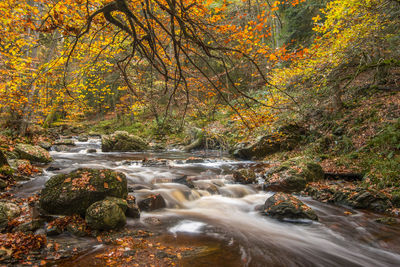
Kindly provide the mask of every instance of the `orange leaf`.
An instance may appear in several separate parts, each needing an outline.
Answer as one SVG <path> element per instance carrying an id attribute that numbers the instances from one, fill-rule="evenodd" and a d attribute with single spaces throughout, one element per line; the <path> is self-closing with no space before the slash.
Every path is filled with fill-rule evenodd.
<path id="1" fill-rule="evenodd" d="M 71 182 L 71 178 L 68 178 L 64 180 L 64 184 L 65 183 Z"/>
<path id="2" fill-rule="evenodd" d="M 104 184 L 104 188 L 108 189 L 109 187 L 108 183 L 105 182 Z"/>

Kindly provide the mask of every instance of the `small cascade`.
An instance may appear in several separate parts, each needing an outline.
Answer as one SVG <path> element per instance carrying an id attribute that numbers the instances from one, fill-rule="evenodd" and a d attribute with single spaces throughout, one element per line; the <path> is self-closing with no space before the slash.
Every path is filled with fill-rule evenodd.
<path id="1" fill-rule="evenodd" d="M 272 193 L 259 190 L 260 186 L 235 184 L 232 178 L 232 172 L 238 168 L 262 166 L 263 162 L 236 161 L 220 156 L 219 151 L 214 154 L 210 151 L 205 159 L 198 155 L 176 151 L 132 153 L 101 153 L 101 142 L 99 138 L 90 138 L 85 142 L 75 141 L 75 145 L 65 151 L 50 151 L 55 160 L 42 175 L 22 185 L 16 193 L 25 196 L 39 191 L 50 177 L 59 173 L 66 173 L 78 168 L 107 168 L 124 172 L 128 179 L 129 192 L 136 197 L 137 201 L 150 194 L 160 194 L 166 203 L 166 208 L 150 211 L 142 211 L 140 220 L 130 220 L 126 226 L 134 229 L 143 226 L 163 233 L 161 237 L 177 244 L 208 244 L 204 254 L 210 266 L 220 266 L 220 261 L 212 255 L 232 255 L 224 258 L 226 266 L 400 266 L 400 229 L 377 224 L 374 220 L 378 215 L 354 211 L 354 216 L 345 216 L 345 209 L 317 202 L 307 198 L 300 198 L 319 213 L 320 222 L 297 224 L 283 222 L 263 216 L 256 210 L 256 206 L 262 205 Z M 186 160 L 196 156 L 196 160 Z M 197 264 L 192 262 L 191 267 Z"/>

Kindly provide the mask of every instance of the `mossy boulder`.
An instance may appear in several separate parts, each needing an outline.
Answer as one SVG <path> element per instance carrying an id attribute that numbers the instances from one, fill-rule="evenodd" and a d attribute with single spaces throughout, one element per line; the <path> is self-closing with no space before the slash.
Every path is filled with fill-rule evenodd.
<path id="1" fill-rule="evenodd" d="M 315 182 L 319 181 L 323 179 L 325 174 L 321 166 L 316 162 L 309 158 L 305 157 L 297 157 L 289 160 L 283 163 L 282 164 L 281 166 L 292 170 L 299 174 L 306 179 L 307 182 Z"/>
<path id="2" fill-rule="evenodd" d="M 108 230 L 117 229 L 123 227 L 126 223 L 126 218 L 124 212 L 118 205 L 116 202 L 108 200 L 103 200 L 94 203 L 87 209 L 85 218 L 86 222 L 92 229 L 101 230 Z"/>
<path id="3" fill-rule="evenodd" d="M 310 207 L 305 204 L 300 200 L 292 195 L 285 193 L 280 192 L 275 194 L 267 199 L 264 205 L 264 209 L 263 214 L 281 220 L 287 219 L 292 220 L 306 219 L 311 220 L 319 220 L 316 214 Z"/>
<path id="4" fill-rule="evenodd" d="M 128 207 L 128 203 L 126 199 L 119 198 L 115 197 L 109 197 L 109 196 L 104 199 L 107 200 L 111 201 L 115 203 L 116 203 L 125 213 Z"/>
<path id="5" fill-rule="evenodd" d="M 305 158 L 294 158 L 283 163 L 278 166 L 270 168 L 265 174 L 265 180 L 264 189 L 272 191 L 295 192 L 299 192 L 305 189 L 307 183 L 321 181 L 324 177 L 324 172 L 321 166 L 317 163 L 309 159 Z"/>
<path id="6" fill-rule="evenodd" d="M 129 134 L 125 131 L 118 131 L 111 135 L 106 135 L 102 137 L 102 152 L 122 152 L 139 151 L 143 151 L 149 148 L 147 143 L 139 137 Z"/>
<path id="7" fill-rule="evenodd" d="M 333 203 L 338 205 L 342 205 L 349 206 L 356 209 L 366 209 L 371 210 L 377 212 L 385 212 L 393 206 L 392 201 L 386 195 L 381 192 L 374 190 L 368 190 L 364 188 L 360 187 L 346 186 L 335 184 L 325 184 L 324 186 L 320 186 L 317 184 L 311 184 L 313 183 L 307 185 L 306 189 L 303 191 L 314 199 L 324 202 Z"/>
<path id="8" fill-rule="evenodd" d="M 102 200 L 109 196 L 126 199 L 128 193 L 126 176 L 122 173 L 113 171 L 108 169 L 92 169 L 82 168 L 68 174 L 60 174 L 52 177 L 46 182 L 45 187 L 41 192 L 40 203 L 41 208 L 52 214 L 65 214 L 63 215 L 79 214 L 84 215 L 88 207 L 95 202 Z"/>
<path id="9" fill-rule="evenodd" d="M 8 224 L 8 222 L 15 218 L 19 216 L 21 212 L 21 210 L 16 204 L 9 202 L 0 202 L 0 229 L 4 229 Z"/>
<path id="10" fill-rule="evenodd" d="M 43 148 L 43 149 L 50 150 L 52 146 L 53 145 L 49 142 L 43 141 L 39 143 L 39 146 Z"/>
<path id="11" fill-rule="evenodd" d="M 235 171 L 233 174 L 233 178 L 236 183 L 245 184 L 253 184 L 257 182 L 257 178 L 255 173 L 253 170 L 249 169 L 242 169 Z"/>
<path id="12" fill-rule="evenodd" d="M 253 143 L 246 145 L 238 144 L 236 149 L 233 149 L 231 152 L 235 157 L 245 159 L 261 159 L 268 155 L 270 155 L 280 151 L 286 151 L 291 150 L 298 145 L 305 135 L 306 133 L 305 129 L 296 125 L 290 124 L 281 127 L 277 129 L 273 133 L 262 136 Z"/>
<path id="13" fill-rule="evenodd" d="M 15 150 L 19 155 L 20 158 L 29 160 L 33 162 L 44 163 L 48 163 L 52 161 L 52 159 L 48 151 L 39 146 L 34 146 L 27 144 L 17 144 L 15 148 Z"/>

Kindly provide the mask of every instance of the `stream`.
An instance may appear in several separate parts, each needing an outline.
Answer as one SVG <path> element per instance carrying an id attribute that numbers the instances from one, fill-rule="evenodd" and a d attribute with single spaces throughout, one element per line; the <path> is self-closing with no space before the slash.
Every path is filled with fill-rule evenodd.
<path id="1" fill-rule="evenodd" d="M 18 195 L 22 197 L 29 196 L 41 190 L 49 177 L 59 173 L 67 173 L 79 168 L 108 168 L 125 173 L 128 179 L 128 187 L 136 188 L 132 193 L 137 199 L 149 192 L 161 194 L 167 203 L 167 208 L 151 212 L 142 212 L 140 219 L 128 219 L 126 227 L 146 229 L 159 233 L 158 240 L 166 244 L 195 246 L 205 248 L 195 256 L 182 259 L 180 266 L 360 266 L 400 266 L 400 227 L 380 224 L 374 221 L 382 215 L 322 203 L 303 197 L 298 197 L 315 210 L 319 218 L 319 222 L 283 222 L 259 214 L 254 208 L 264 203 L 273 193 L 260 190 L 258 186 L 233 184 L 231 173 L 237 168 L 262 166 L 263 162 L 239 161 L 230 159 L 216 151 L 189 153 L 178 151 L 131 153 L 102 153 L 100 139 L 91 138 L 86 142 L 78 142 L 70 151 L 64 152 L 50 151 L 54 161 L 46 172 L 18 188 Z M 75 242 L 87 242 L 88 253 L 70 261 L 67 266 L 93 266 L 90 260 L 96 252 L 95 243 L 89 242 L 90 238 L 76 238 Z M 185 175 L 196 178 L 196 185 L 203 190 L 191 189 L 182 184 L 175 183 L 172 181 Z M 204 162 L 188 163 L 184 160 L 190 157 L 203 157 Z M 88 153 L 87 149 L 96 149 L 98 153 Z M 153 159 L 159 160 L 157 164 L 151 164 Z M 160 223 L 150 223 L 156 219 Z M 143 164 L 142 159 L 148 159 Z"/>

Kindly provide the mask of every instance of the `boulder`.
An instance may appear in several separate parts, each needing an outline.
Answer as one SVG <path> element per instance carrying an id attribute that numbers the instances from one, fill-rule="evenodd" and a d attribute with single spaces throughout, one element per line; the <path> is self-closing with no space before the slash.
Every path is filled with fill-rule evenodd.
<path id="1" fill-rule="evenodd" d="M 305 219 L 312 220 L 318 220 L 318 217 L 312 209 L 297 198 L 289 194 L 279 192 L 268 198 L 265 203 L 264 206 L 263 214 L 269 216 L 276 218 L 280 220 L 288 219 L 293 220 Z"/>
<path id="2" fill-rule="evenodd" d="M 15 218 L 19 216 L 21 212 L 21 210 L 16 204 L 9 202 L 0 202 L 0 229 L 4 229 L 8 224 L 8 222 Z"/>
<path id="3" fill-rule="evenodd" d="M 299 144 L 306 132 L 304 128 L 298 126 L 293 124 L 289 124 L 279 128 L 273 133 L 265 135 L 260 138 L 253 143 L 244 146 L 239 143 L 236 148 L 231 151 L 234 157 L 245 159 L 261 159 L 268 155 L 274 154 L 279 151 L 286 151 L 291 150 Z"/>
<path id="4" fill-rule="evenodd" d="M 32 165 L 29 160 L 21 159 L 14 159 L 10 160 L 10 165 L 14 172 L 18 172 L 25 175 L 31 175 L 36 171 L 38 171 Z"/>
<path id="5" fill-rule="evenodd" d="M 97 153 L 97 150 L 95 149 L 89 149 L 88 148 L 87 153 Z"/>
<path id="6" fill-rule="evenodd" d="M 271 174 L 270 173 L 267 177 L 264 184 L 263 189 L 267 191 L 288 192 L 286 193 L 293 192 L 300 192 L 305 188 L 307 183 L 304 177 L 296 173 L 294 173 L 287 169 L 279 169 Z"/>
<path id="7" fill-rule="evenodd" d="M 33 162 L 44 163 L 48 163 L 52 161 L 52 159 L 48 151 L 44 149 L 39 146 L 34 146 L 27 144 L 17 144 L 15 148 L 15 150 L 19 155 L 20 158 L 29 160 Z"/>
<path id="8" fill-rule="evenodd" d="M 93 203 L 86 211 L 86 215 L 85 218 L 86 222 L 92 229 L 99 230 L 108 230 L 117 229 L 123 227 L 126 223 L 126 219 L 125 215 L 123 211 L 114 201 L 107 200 L 104 200 Z"/>
<path id="9" fill-rule="evenodd" d="M 317 163 L 311 160 L 303 158 L 295 158 L 281 164 L 280 166 L 270 168 L 264 173 L 265 179 L 264 189 L 271 191 L 296 192 L 302 191 L 305 187 L 307 183 L 312 182 L 321 181 L 324 177 L 324 172 L 321 166 Z"/>
<path id="10" fill-rule="evenodd" d="M 355 188 L 352 186 L 346 186 L 335 184 L 328 184 L 324 186 L 320 186 L 312 184 L 310 184 L 306 187 L 305 192 L 314 199 L 325 202 L 333 203 L 339 205 L 343 205 L 358 209 L 366 209 L 371 210 L 377 212 L 384 212 L 392 207 L 392 203 L 388 197 L 384 194 L 378 191 L 365 189 L 360 187 Z"/>
<path id="11" fill-rule="evenodd" d="M 146 196 L 138 201 L 138 207 L 139 207 L 141 211 L 151 211 L 164 208 L 166 207 L 166 203 L 163 197 L 159 194 L 153 194 Z"/>
<path id="12" fill-rule="evenodd" d="M 88 140 L 88 136 L 84 135 L 79 135 L 81 136 L 78 136 L 77 140 L 80 142 L 87 142 Z"/>
<path id="13" fill-rule="evenodd" d="M 236 183 L 245 184 L 253 184 L 257 182 L 257 178 L 255 173 L 253 170 L 249 169 L 242 169 L 235 171 L 233 174 L 233 178 Z"/>
<path id="14" fill-rule="evenodd" d="M 49 150 L 51 149 L 52 145 L 50 142 L 43 141 L 38 144 L 38 145 L 44 149 Z"/>
<path id="15" fill-rule="evenodd" d="M 175 178 L 177 179 L 172 180 L 172 182 L 182 184 L 187 186 L 187 187 L 192 189 L 195 188 L 195 185 L 191 179 L 189 179 L 187 175 L 185 175 L 179 178 Z"/>
<path id="16" fill-rule="evenodd" d="M 46 182 L 45 187 L 41 192 L 40 205 L 42 209 L 52 214 L 65 214 L 63 215 L 79 214 L 83 215 L 88 207 L 95 202 L 102 200 L 108 196 L 126 199 L 127 195 L 127 181 L 125 175 L 122 173 L 106 169 L 92 169 L 82 168 L 68 174 L 61 174 L 53 176 Z"/>
<path id="17" fill-rule="evenodd" d="M 138 206 L 132 201 L 128 201 L 128 206 L 126 212 L 126 216 L 132 218 L 140 218 L 140 210 Z"/>
<path id="18" fill-rule="evenodd" d="M 112 151 L 120 152 L 139 151 L 143 151 L 148 149 L 148 145 L 140 138 L 134 135 L 128 134 L 128 132 L 122 131 L 118 131 L 111 135 L 107 135 L 103 136 L 101 141 L 102 145 L 102 151 L 105 152 L 114 152 Z"/>
<path id="19" fill-rule="evenodd" d="M 198 180 L 194 185 L 196 190 L 201 190 L 209 192 L 211 194 L 218 194 L 219 192 L 218 186 L 217 186 L 213 183 L 208 181 Z"/>
<path id="20" fill-rule="evenodd" d="M 111 197 L 109 196 L 104 199 L 107 200 L 111 201 L 115 203 L 116 203 L 125 213 L 128 207 L 128 203 L 126 199 L 119 198 L 115 197 Z"/>
<path id="21" fill-rule="evenodd" d="M 378 192 L 370 191 L 363 189 L 355 193 L 350 195 L 348 201 L 348 205 L 357 209 L 367 209 L 372 210 L 376 212 L 385 212 L 388 208 L 392 206 L 390 201 L 388 197 L 382 193 Z"/>

